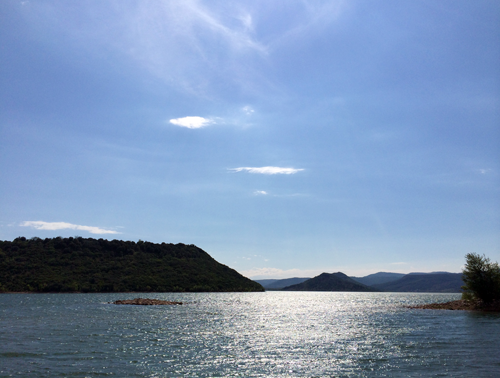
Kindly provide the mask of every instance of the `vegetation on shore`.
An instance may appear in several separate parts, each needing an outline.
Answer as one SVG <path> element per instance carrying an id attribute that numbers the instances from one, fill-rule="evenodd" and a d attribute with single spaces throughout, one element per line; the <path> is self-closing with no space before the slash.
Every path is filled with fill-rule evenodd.
<path id="1" fill-rule="evenodd" d="M 466 264 L 463 271 L 463 280 L 465 284 L 462 288 L 464 290 L 463 299 L 473 300 L 476 299 L 488 303 L 500 299 L 500 268 L 497 262 L 492 262 L 486 256 L 473 253 L 466 254 Z"/>
<path id="2" fill-rule="evenodd" d="M 443 303 L 435 303 L 413 306 L 409 308 L 428 309 L 465 310 L 474 310 L 500 312 L 500 268 L 497 262 L 492 263 L 488 257 L 474 253 L 470 253 L 465 256 L 466 263 L 462 273 L 462 278 L 465 284 L 461 287 L 463 291 L 461 300 Z"/>
<path id="3" fill-rule="evenodd" d="M 241 275 L 233 269 L 219 263 L 207 253 L 194 245 L 123 241 L 76 237 L 64 238 L 59 237 L 42 239 L 18 237 L 13 241 L 0 241 L 0 292 L 201 292 L 264 291 L 261 285 Z"/>

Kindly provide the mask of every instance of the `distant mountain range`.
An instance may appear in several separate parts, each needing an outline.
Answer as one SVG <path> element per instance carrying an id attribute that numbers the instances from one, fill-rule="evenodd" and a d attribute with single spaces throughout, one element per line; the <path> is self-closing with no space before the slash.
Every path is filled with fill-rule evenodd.
<path id="1" fill-rule="evenodd" d="M 307 280 L 301 283 L 289 286 L 281 289 L 285 291 L 351 291 L 360 292 L 379 291 L 379 290 L 360 283 L 354 280 L 343 273 L 338 272 L 336 273 L 323 273 L 318 276 Z"/>
<path id="2" fill-rule="evenodd" d="M 452 293 L 461 291 L 461 286 L 464 285 L 461 273 L 410 273 L 397 280 L 374 285 L 372 286 L 382 291 L 395 292 L 447 292 Z"/>
<path id="3" fill-rule="evenodd" d="M 300 278 L 255 280 L 259 283 L 267 290 L 302 291 L 357 291 L 414 292 L 459 293 L 463 284 L 461 273 L 436 272 L 430 273 L 412 273 L 408 274 L 381 272 L 362 277 L 349 277 L 341 272 L 329 274 L 325 272 L 318 276 L 311 278 Z"/>
<path id="4" fill-rule="evenodd" d="M 397 273 L 378 272 L 377 273 L 362 277 L 350 277 L 353 279 L 365 285 L 371 286 L 374 285 L 381 284 L 397 280 L 405 276 L 405 274 Z"/>

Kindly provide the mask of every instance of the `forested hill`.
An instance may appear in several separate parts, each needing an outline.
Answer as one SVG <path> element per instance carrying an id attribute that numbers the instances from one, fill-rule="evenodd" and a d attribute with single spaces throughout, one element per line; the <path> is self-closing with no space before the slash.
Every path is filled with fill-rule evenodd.
<path id="1" fill-rule="evenodd" d="M 241 275 L 233 269 L 219 263 L 204 251 L 193 245 L 122 241 L 76 237 L 64 238 L 59 237 L 43 239 L 18 237 L 13 241 L 0 241 L 0 291 L 7 292 L 196 292 L 264 291 L 261 285 Z"/>

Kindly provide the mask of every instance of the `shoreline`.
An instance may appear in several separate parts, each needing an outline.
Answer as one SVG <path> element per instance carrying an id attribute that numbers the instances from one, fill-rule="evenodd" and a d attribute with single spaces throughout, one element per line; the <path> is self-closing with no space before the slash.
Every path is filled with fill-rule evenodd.
<path id="1" fill-rule="evenodd" d="M 444 310 L 474 311 L 493 312 L 500 312 L 500 300 L 497 300 L 490 303 L 484 303 L 479 300 L 465 300 L 461 299 L 459 300 L 441 303 L 435 303 L 425 304 L 419 305 L 407 306 L 407 308 L 412 309 L 421 309 Z"/>

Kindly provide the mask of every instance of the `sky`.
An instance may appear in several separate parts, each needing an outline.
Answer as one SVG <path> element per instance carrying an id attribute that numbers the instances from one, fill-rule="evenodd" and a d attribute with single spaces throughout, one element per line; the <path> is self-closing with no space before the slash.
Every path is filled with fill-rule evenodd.
<path id="1" fill-rule="evenodd" d="M 251 278 L 313 277 L 323 272 L 341 272 L 358 277 L 377 272 L 461 272 L 467 253 L 475 252 L 500 262 L 500 3 L 496 0 L 292 0 L 178 1 L 148 0 L 89 0 L 76 2 L 49 0 L 1 0 L 0 5 L 0 238 L 75 236 L 124 240 L 194 244 L 222 263 Z"/>

